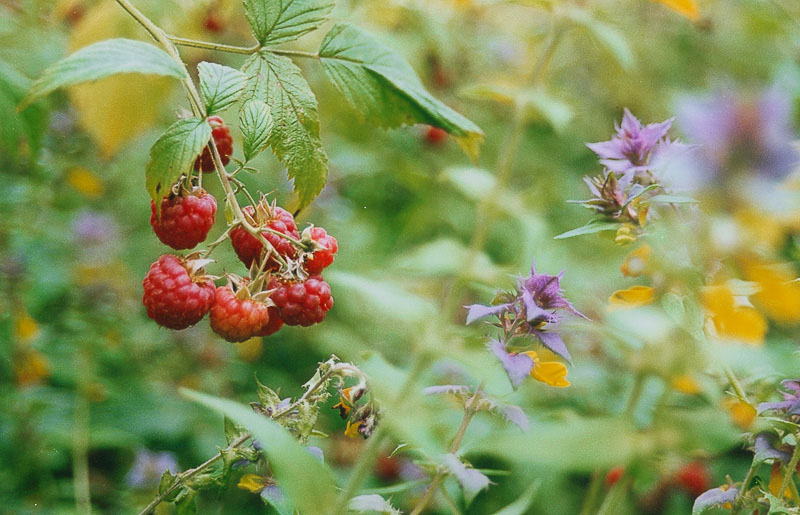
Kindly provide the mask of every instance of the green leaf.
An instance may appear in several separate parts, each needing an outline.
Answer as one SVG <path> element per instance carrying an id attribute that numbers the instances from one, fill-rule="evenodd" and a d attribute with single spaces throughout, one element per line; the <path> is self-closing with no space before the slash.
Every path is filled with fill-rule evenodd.
<path id="1" fill-rule="evenodd" d="M 334 6 L 333 0 L 244 0 L 245 13 L 252 31 L 259 43 L 263 45 L 280 43 L 294 40 L 309 32 L 313 31 L 321 25 L 332 10 Z"/>
<path id="2" fill-rule="evenodd" d="M 554 237 L 554 239 L 564 239 L 586 234 L 590 234 L 605 231 L 617 230 L 621 224 L 614 222 L 600 222 L 595 220 L 591 220 L 585 225 L 581 227 L 565 232 Z"/>
<path id="3" fill-rule="evenodd" d="M 58 88 L 95 80 L 121 73 L 136 73 L 169 76 L 181 79 L 186 76 L 183 67 L 162 50 L 150 44 L 133 40 L 119 38 L 106 40 L 84 47 L 62 60 L 49 67 L 34 83 L 20 104 L 19 109 L 23 109 L 37 99 L 48 94 Z"/>
<path id="4" fill-rule="evenodd" d="M 384 515 L 400 515 L 402 512 L 394 508 L 391 503 L 378 494 L 368 494 L 355 497 L 350 500 L 348 506 L 348 510 L 358 513 L 378 513 Z"/>
<path id="5" fill-rule="evenodd" d="M 482 490 L 488 487 L 490 483 L 489 479 L 482 473 L 474 468 L 468 467 L 454 454 L 444 454 L 443 466 L 454 476 L 461 486 L 464 494 L 466 504 L 469 506 L 476 495 Z"/>
<path id="6" fill-rule="evenodd" d="M 521 92 L 519 100 L 523 102 L 529 115 L 534 113 L 539 115 L 543 118 L 557 131 L 563 131 L 573 117 L 573 110 L 570 105 L 554 97 L 540 88 L 526 90 Z"/>
<path id="7" fill-rule="evenodd" d="M 383 127 L 395 127 L 406 124 L 423 123 L 442 128 L 452 135 L 463 149 L 475 161 L 484 137 L 481 129 L 472 122 L 433 97 L 424 87 L 411 66 L 397 53 L 385 46 L 372 36 L 349 24 L 341 23 L 335 25 L 324 38 L 320 47 L 319 56 L 326 74 L 351 105 L 368 121 Z"/>
<path id="8" fill-rule="evenodd" d="M 242 105 L 239 114 L 240 127 L 243 137 L 243 146 L 245 161 L 248 161 L 264 150 L 268 145 L 270 136 L 273 128 L 273 119 L 270 113 L 269 107 L 265 102 L 258 100 L 249 100 Z"/>
<path id="9" fill-rule="evenodd" d="M 247 78 L 245 74 L 238 70 L 214 63 L 202 62 L 197 65 L 200 83 L 200 88 L 206 106 L 207 114 L 211 115 L 223 111 L 239 99 L 245 88 Z"/>
<path id="10" fill-rule="evenodd" d="M 0 118 L 4 122 L 0 124 L 0 148 L 6 155 L 15 156 L 26 154 L 25 148 L 28 156 L 35 156 L 40 148 L 42 136 L 47 124 L 47 112 L 40 106 L 34 106 L 21 113 L 16 112 L 17 106 L 30 87 L 31 81 L 7 63 L 0 61 Z"/>
<path id="11" fill-rule="evenodd" d="M 269 460 L 270 467 L 281 488 L 301 513 L 316 514 L 323 514 L 332 506 L 336 499 L 336 492 L 331 471 L 301 445 L 282 427 L 276 422 L 255 413 L 244 405 L 228 400 L 218 398 L 182 388 L 181 393 L 188 398 L 211 409 L 221 413 L 247 428 L 260 443 Z"/>
<path id="12" fill-rule="evenodd" d="M 242 68 L 249 78 L 245 99 L 261 100 L 270 106 L 274 123 L 269 143 L 276 155 L 286 167 L 290 179 L 294 179 L 294 190 L 298 197 L 301 208 L 309 204 L 325 185 L 327 178 L 327 158 L 319 137 L 319 119 L 316 99 L 300 70 L 288 57 L 262 52 L 251 57 Z"/>
<path id="13" fill-rule="evenodd" d="M 577 8 L 566 9 L 567 17 L 572 20 L 575 24 L 587 30 L 614 58 L 623 70 L 629 71 L 634 68 L 635 62 L 634 54 L 627 40 L 621 31 L 591 16 L 585 9 Z"/>
<path id="14" fill-rule="evenodd" d="M 496 515 L 523 515 L 530 512 L 530 507 L 534 500 L 541 484 L 541 478 L 536 478 L 517 500 L 516 500 L 493 514 Z"/>
<path id="15" fill-rule="evenodd" d="M 195 160 L 209 141 L 211 137 L 211 128 L 205 120 L 197 118 L 187 118 L 176 122 L 164 132 L 150 149 L 150 158 L 146 170 L 146 189 L 158 207 L 160 207 L 160 199 L 166 195 L 170 187 L 184 174 L 189 172 Z"/>

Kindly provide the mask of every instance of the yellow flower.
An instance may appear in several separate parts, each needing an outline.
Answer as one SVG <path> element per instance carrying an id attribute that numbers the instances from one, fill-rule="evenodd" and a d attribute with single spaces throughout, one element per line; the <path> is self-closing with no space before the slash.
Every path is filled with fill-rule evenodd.
<path id="1" fill-rule="evenodd" d="M 648 267 L 650 257 L 653 249 L 648 245 L 644 244 L 628 254 L 620 268 L 623 275 L 627 277 L 638 277 L 646 271 Z"/>
<path id="2" fill-rule="evenodd" d="M 354 423 L 348 420 L 344 434 L 346 436 L 351 438 L 355 438 L 359 436 L 358 430 L 363 422 L 361 420 Z"/>
<path id="3" fill-rule="evenodd" d="M 535 351 L 527 351 L 521 353 L 529 356 L 533 360 L 534 364 L 531 370 L 530 375 L 536 380 L 552 386 L 562 388 L 570 386 L 570 382 L 566 378 L 568 372 L 566 367 L 563 363 L 556 361 L 541 361 Z"/>
<path id="4" fill-rule="evenodd" d="M 100 197 L 105 191 L 105 185 L 99 178 L 87 169 L 80 167 L 75 167 L 70 169 L 67 173 L 66 182 L 76 190 L 87 197 L 94 198 Z"/>
<path id="5" fill-rule="evenodd" d="M 743 266 L 745 276 L 750 281 L 757 282 L 760 288 L 753 296 L 754 303 L 766 313 L 770 318 L 781 323 L 794 324 L 800 323 L 800 283 L 789 268 L 777 266 L 767 266 L 757 263 L 750 262 Z"/>
<path id="6" fill-rule="evenodd" d="M 343 419 L 347 418 L 352 408 L 352 404 L 351 391 L 352 387 L 349 387 L 342 390 L 342 394 L 340 397 L 340 401 L 331 408 L 340 410 L 340 414 Z"/>
<path id="7" fill-rule="evenodd" d="M 695 0 L 654 0 L 662 4 L 692 21 L 698 20 L 700 16 L 700 12 Z"/>
<path id="8" fill-rule="evenodd" d="M 619 309 L 630 309 L 640 307 L 651 303 L 655 300 L 654 289 L 648 286 L 636 285 L 624 290 L 615 291 L 609 298 L 609 303 L 608 310 L 611 311 Z"/>
<path id="9" fill-rule="evenodd" d="M 723 401 L 723 406 L 730 414 L 735 425 L 743 429 L 748 429 L 752 424 L 756 417 L 757 413 L 756 409 L 750 404 L 734 398 L 728 398 Z"/>
<path id="10" fill-rule="evenodd" d="M 750 306 L 736 306 L 734 294 L 727 285 L 706 286 L 702 292 L 702 301 L 713 322 L 715 328 L 719 336 L 723 338 L 737 340 L 756 346 L 762 346 L 767 329 L 767 323 L 762 314 Z"/>
<path id="11" fill-rule="evenodd" d="M 45 357 L 40 353 L 33 349 L 29 349 L 19 353 L 15 358 L 13 367 L 16 383 L 20 386 L 26 386 L 40 383 L 50 375 L 50 368 L 49 363 Z"/>
<path id="12" fill-rule="evenodd" d="M 671 384 L 672 388 L 682 393 L 689 395 L 695 395 L 701 392 L 702 388 L 692 376 L 687 374 L 675 376 L 671 379 Z"/>
<path id="13" fill-rule="evenodd" d="M 251 473 L 249 473 L 242 476 L 242 477 L 237 485 L 238 488 L 254 493 L 260 493 L 268 484 L 268 479 Z"/>
<path id="14" fill-rule="evenodd" d="M 28 313 L 23 310 L 18 316 L 15 321 L 14 328 L 14 335 L 16 340 L 22 343 L 28 343 L 35 339 L 39 333 L 39 327 L 35 320 Z"/>
<path id="15" fill-rule="evenodd" d="M 768 485 L 769 492 L 778 497 L 783 478 L 783 475 L 781 471 L 781 462 L 775 462 L 772 466 L 770 477 Z M 798 500 L 794 495 L 791 488 L 787 488 L 784 492 L 784 498 L 796 501 Z"/>

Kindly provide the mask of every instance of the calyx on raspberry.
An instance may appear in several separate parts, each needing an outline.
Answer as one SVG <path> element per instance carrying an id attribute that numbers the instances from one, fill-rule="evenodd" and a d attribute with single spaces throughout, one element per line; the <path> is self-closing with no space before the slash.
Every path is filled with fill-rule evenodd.
<path id="1" fill-rule="evenodd" d="M 191 193 L 183 189 L 177 194 L 171 194 L 161 200 L 160 213 L 159 219 L 155 202 L 151 200 L 151 211 L 150 224 L 160 241 L 176 250 L 190 249 L 205 240 L 214 223 L 214 219 L 217 208 L 217 204 L 214 197 L 201 188 L 195 188 Z"/>
<path id="2" fill-rule="evenodd" d="M 305 270 L 310 274 L 317 274 L 321 273 L 323 269 L 330 265 L 334 260 L 334 256 L 338 250 L 338 243 L 335 237 L 328 234 L 324 228 L 318 227 L 309 227 L 303 231 L 302 238 L 303 243 L 310 242 L 313 250 L 307 254 L 304 263 Z"/>
<path id="3" fill-rule="evenodd" d="M 279 234 L 285 235 L 297 241 L 300 237 L 292 214 L 281 208 L 262 199 L 255 208 L 247 205 L 242 211 L 249 224 L 258 228 L 268 228 L 272 231 L 261 231 L 262 235 L 283 259 L 294 259 L 297 252 L 293 242 Z M 255 262 L 257 266 L 261 264 L 261 259 L 265 251 L 264 246 L 259 239 L 252 235 L 243 226 L 237 226 L 230 232 L 230 241 L 239 259 L 249 268 Z M 263 269 L 275 271 L 280 270 L 280 262 L 271 254 Z"/>
<path id="4" fill-rule="evenodd" d="M 247 288 L 248 280 L 229 275 L 229 284 L 217 288 L 215 300 L 210 312 L 210 324 L 213 331 L 230 342 L 241 342 L 265 332 L 269 329 L 270 316 L 268 303 L 260 299 L 266 299 L 266 294 L 259 294 L 252 296 Z"/>
<path id="5" fill-rule="evenodd" d="M 327 313 L 333 305 L 333 301 L 329 284 L 323 280 L 322 275 L 313 275 L 304 280 L 296 279 L 287 281 L 279 280 L 270 296 L 278 309 L 279 313 L 285 324 L 295 326 L 309 326 L 323 321 Z"/>
<path id="6" fill-rule="evenodd" d="M 211 260 L 201 259 L 186 259 L 170 254 L 164 254 L 152 265 L 143 281 L 143 303 L 150 318 L 160 325 L 172 329 L 183 329 L 197 323 L 211 308 L 215 298 L 214 284 L 209 276 L 204 275 L 203 268 Z"/>
<path id="7" fill-rule="evenodd" d="M 233 152 L 233 140 L 228 127 L 219 116 L 212 116 L 207 119 L 212 128 L 212 137 L 219 153 L 223 165 L 227 165 Z M 194 168 L 197 172 L 201 170 L 206 173 L 214 172 L 215 168 L 212 152 L 207 145 L 201 154 L 195 161 Z"/>

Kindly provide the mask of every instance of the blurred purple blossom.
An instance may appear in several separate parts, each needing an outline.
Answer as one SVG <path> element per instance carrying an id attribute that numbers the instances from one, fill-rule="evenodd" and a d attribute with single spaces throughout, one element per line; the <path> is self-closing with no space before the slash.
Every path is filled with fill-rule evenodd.
<path id="1" fill-rule="evenodd" d="M 757 408 L 759 413 L 770 410 L 781 411 L 790 416 L 795 416 L 800 415 L 800 378 L 793 380 L 786 380 L 781 383 L 782 388 L 785 389 L 781 393 L 784 398 L 784 401 L 774 402 L 768 402 L 760 403 Z"/>
<path id="2" fill-rule="evenodd" d="M 177 461 L 173 453 L 169 452 L 153 452 L 147 449 L 140 449 L 137 453 L 133 464 L 126 477 L 126 481 L 129 486 L 135 488 L 148 488 L 159 484 L 160 479 L 165 470 L 169 470 L 174 474 L 180 470 L 178 466 Z"/>
<path id="3" fill-rule="evenodd" d="M 76 243 L 83 246 L 88 245 L 102 245 L 116 238 L 118 231 L 118 226 L 112 218 L 105 214 L 90 210 L 81 210 L 73 219 L 71 225 L 72 230 Z"/>
<path id="4" fill-rule="evenodd" d="M 753 99 L 727 90 L 720 90 L 709 96 L 699 96 L 685 97 L 679 101 L 676 109 L 678 125 L 690 140 L 700 144 L 696 157 L 701 170 L 709 178 L 734 171 L 754 172 L 775 179 L 784 178 L 800 160 L 800 154 L 793 144 L 795 137 L 791 122 L 792 104 L 790 95 L 779 87 L 771 87 Z"/>
<path id="5" fill-rule="evenodd" d="M 671 148 L 683 145 L 672 141 L 668 138 L 667 134 L 673 122 L 672 118 L 663 122 L 644 125 L 625 107 L 621 124 L 615 123 L 616 134 L 608 141 L 593 143 L 587 143 L 587 147 L 598 155 L 602 164 L 612 172 L 623 174 L 624 180 L 620 180 L 624 184 L 637 174 L 651 169 L 657 161 L 658 156 L 669 152 Z"/>
<path id="6" fill-rule="evenodd" d="M 497 340 L 491 340 L 488 344 L 489 348 L 495 356 L 499 359 L 509 378 L 515 390 L 529 375 L 535 363 L 531 357 L 525 354 L 511 353 L 507 352 L 503 343 Z"/>

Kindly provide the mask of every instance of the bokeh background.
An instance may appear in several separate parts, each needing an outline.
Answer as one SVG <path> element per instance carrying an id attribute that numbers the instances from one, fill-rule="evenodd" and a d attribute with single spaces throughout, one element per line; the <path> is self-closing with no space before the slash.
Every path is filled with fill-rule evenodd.
<path id="1" fill-rule="evenodd" d="M 420 125 L 385 132 L 360 122 L 313 61 L 300 63 L 319 101 L 323 142 L 330 158 L 330 184 L 297 222 L 322 225 L 339 240 L 340 252 L 326 275 L 337 302 L 324 323 L 309 329 L 285 328 L 274 336 L 234 345 L 220 340 L 204 322 L 180 332 L 165 330 L 146 318 L 141 302 L 141 278 L 164 249 L 149 228 L 149 200 L 143 185 L 149 147 L 185 104 L 177 82 L 129 74 L 61 91 L 19 114 L 15 106 L 41 70 L 82 45 L 112 37 L 147 38 L 113 1 L 0 0 L 0 403 L 0 513 L 75 513 L 76 480 L 88 482 L 96 512 L 129 514 L 153 499 L 162 469 L 183 470 L 203 462 L 225 444 L 221 419 L 177 395 L 180 386 L 246 402 L 255 400 L 255 378 L 286 395 L 299 395 L 300 386 L 331 353 L 364 367 L 384 391 L 392 391 L 421 355 L 426 366 L 402 411 L 385 415 L 394 435 L 365 485 L 408 510 L 425 485 L 413 451 L 387 456 L 406 437 L 421 451 L 443 452 L 462 417 L 457 403 L 420 394 L 426 385 L 484 382 L 488 393 L 522 407 L 531 420 L 528 433 L 484 413 L 477 416 L 465 439 L 464 455 L 496 483 L 465 507 L 455 482 L 445 487 L 466 513 L 493 513 L 538 484 L 529 513 L 580 513 L 590 495 L 599 503 L 608 487 L 603 479 L 613 467 L 623 467 L 627 487 L 614 513 L 688 513 L 697 492 L 743 476 L 751 462 L 744 435 L 755 422 L 732 406 L 721 364 L 730 364 L 755 400 L 772 399 L 779 380 L 799 373 L 800 286 L 790 281 L 800 275 L 800 203 L 791 165 L 800 96 L 800 6 L 789 0 L 698 0 L 699 12 L 645 0 L 436 0 L 341 0 L 331 19 L 354 21 L 403 53 L 432 93 L 477 123 L 487 135 L 478 164 L 470 162 L 453 141 Z M 677 312 L 667 295 L 647 309 L 607 311 L 609 294 L 643 281 L 622 276 L 620 266 L 634 246 L 617 245 L 612 232 L 554 241 L 554 236 L 587 223 L 590 212 L 565 200 L 589 197 L 581 177 L 603 169 L 585 143 L 609 139 L 626 106 L 646 124 L 677 116 L 670 137 L 701 146 L 677 169 L 675 183 L 702 202 L 656 221 L 651 244 L 660 258 L 651 283 L 693 285 L 738 278 L 765 328 L 730 342 L 704 338 L 701 301 Z M 566 297 L 593 322 L 574 322 L 561 332 L 575 357 L 566 390 L 530 381 L 514 392 L 500 365 L 483 347 L 490 327 L 464 327 L 464 304 L 489 302 L 497 289 L 510 288 L 535 260 L 538 271 L 564 274 Z M 135 4 L 173 34 L 231 44 L 252 44 L 243 11 L 237 1 L 138 0 Z M 365 442 L 343 436 L 344 424 L 332 409 L 319 422 L 329 437 L 313 440 L 344 479 Z M 202 494 L 199 513 L 260 513 L 267 510 L 260 498 L 233 483 L 219 496 Z M 274 192 L 280 203 L 291 204 L 291 186 L 276 159 L 267 152 L 254 163 L 261 172 L 244 177 L 251 191 Z M 203 59 L 240 67 L 243 57 L 182 48 L 191 70 Z M 243 271 L 230 248 L 215 250 L 216 270 Z M 325 30 L 287 46 L 299 50 L 316 49 Z M 691 482 L 676 479 L 689 463 L 700 471 Z M 209 191 L 221 199 L 219 185 L 207 181 Z M 222 216 L 210 237 L 224 231 Z M 431 512 L 451 511 L 436 501 Z M 518 149 L 508 146 L 518 133 Z"/>

